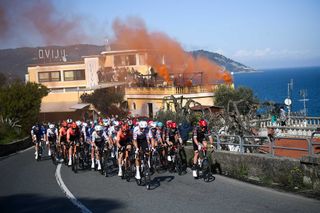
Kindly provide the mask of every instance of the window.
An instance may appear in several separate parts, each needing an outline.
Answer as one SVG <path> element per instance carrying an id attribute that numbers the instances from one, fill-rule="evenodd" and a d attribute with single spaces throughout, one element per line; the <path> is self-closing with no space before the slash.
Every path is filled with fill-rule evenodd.
<path id="1" fill-rule="evenodd" d="M 147 59 L 145 54 L 139 54 L 139 65 L 145 65 L 148 63 L 146 61 Z"/>
<path id="2" fill-rule="evenodd" d="M 52 82 L 61 81 L 60 72 L 58 71 L 55 71 L 51 72 L 39 72 L 38 74 L 38 78 L 40 83 L 43 82 Z"/>
<path id="3" fill-rule="evenodd" d="M 134 102 L 133 101 L 132 106 L 133 110 L 136 110 L 136 103 Z"/>
<path id="4" fill-rule="evenodd" d="M 67 81 L 85 80 L 85 70 L 74 70 L 70 71 L 64 71 L 64 80 Z"/>
<path id="5" fill-rule="evenodd" d="M 118 55 L 114 56 L 114 66 L 129 66 L 136 65 L 136 57 L 133 53 L 133 55 Z"/>

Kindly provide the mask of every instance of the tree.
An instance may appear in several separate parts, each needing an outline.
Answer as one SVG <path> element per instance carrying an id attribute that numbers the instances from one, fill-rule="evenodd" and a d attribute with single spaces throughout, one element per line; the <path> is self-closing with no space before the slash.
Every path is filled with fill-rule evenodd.
<path id="1" fill-rule="evenodd" d="M 2 73 L 0 73 L 0 88 L 5 86 L 7 82 L 7 77 Z"/>
<path id="2" fill-rule="evenodd" d="M 94 90 L 94 92 L 90 94 L 84 93 L 86 94 L 81 95 L 80 99 L 81 97 L 82 102 L 89 103 L 93 104 L 96 108 L 104 114 L 107 115 L 117 115 L 122 116 L 126 115 L 126 114 L 125 110 L 121 107 L 116 106 L 116 105 L 120 105 L 124 100 L 124 90 L 125 89 L 121 88 L 109 87 L 111 88 L 106 88 L 98 89 Z"/>
<path id="3" fill-rule="evenodd" d="M 38 84 L 29 82 L 26 84 L 17 81 L 7 86 L 0 89 L 0 122 L 4 124 L 8 124 L 13 127 L 15 126 L 20 127 L 25 131 L 29 131 L 31 126 L 37 121 L 39 112 L 40 112 L 41 99 L 48 94 L 48 90 L 45 86 Z"/>
<path id="4" fill-rule="evenodd" d="M 230 101 L 242 101 L 237 105 L 240 113 L 244 115 L 248 113 L 253 106 L 257 106 L 259 102 L 258 97 L 254 96 L 253 91 L 249 88 L 244 87 L 240 87 L 236 89 L 234 89 L 225 85 L 220 85 L 216 91 L 215 92 L 215 105 L 224 107 L 225 110 L 227 110 L 228 106 L 231 107 L 229 110 L 231 111 L 235 110 L 232 105 L 230 106 Z"/>

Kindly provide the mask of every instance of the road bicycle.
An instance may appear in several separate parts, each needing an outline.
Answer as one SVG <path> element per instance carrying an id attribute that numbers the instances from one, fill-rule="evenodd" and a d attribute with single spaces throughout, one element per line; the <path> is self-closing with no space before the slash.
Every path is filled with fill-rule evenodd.
<path id="1" fill-rule="evenodd" d="M 204 178 L 202 179 L 206 182 L 211 182 L 215 180 L 215 178 L 213 175 L 212 170 L 211 172 L 211 167 L 207 153 L 207 148 L 203 146 L 199 152 L 198 164 L 197 169 L 197 177 L 200 178 Z M 214 151 L 212 150 L 210 153 L 211 153 Z"/>
<path id="2" fill-rule="evenodd" d="M 139 153 L 138 152 L 140 159 L 141 164 L 140 167 L 140 171 L 141 179 L 136 179 L 137 184 L 140 186 L 144 185 L 149 190 L 151 186 L 151 180 L 150 163 L 150 156 L 151 154 L 149 150 L 145 150 Z"/>

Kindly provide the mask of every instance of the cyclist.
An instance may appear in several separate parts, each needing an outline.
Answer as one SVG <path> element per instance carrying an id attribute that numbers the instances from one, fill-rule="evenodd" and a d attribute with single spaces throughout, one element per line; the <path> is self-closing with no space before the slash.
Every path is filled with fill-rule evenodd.
<path id="1" fill-rule="evenodd" d="M 67 141 L 67 132 L 68 128 L 67 127 L 68 125 L 66 121 L 62 121 L 61 124 L 61 126 L 59 130 L 59 138 L 58 143 L 61 148 L 62 149 L 60 149 L 62 153 L 61 157 L 62 155 L 66 160 L 68 146 Z"/>
<path id="2" fill-rule="evenodd" d="M 174 170 L 173 161 L 174 159 L 171 158 L 172 154 L 172 147 L 176 145 L 178 142 L 182 143 L 182 142 L 179 131 L 178 131 L 176 122 L 170 122 L 168 126 L 169 128 L 167 129 L 166 136 L 166 142 L 168 146 L 168 153 L 167 157 L 168 163 L 169 171 L 173 171 Z"/>
<path id="3" fill-rule="evenodd" d="M 51 145 L 55 145 L 53 146 L 57 147 L 58 135 L 58 131 L 54 124 L 49 124 L 49 128 L 48 128 L 46 133 L 47 139 L 49 144 L 48 155 L 51 156 Z M 57 160 L 57 156 L 55 156 L 56 158 Z M 56 152 L 55 154 L 57 154 Z"/>
<path id="4" fill-rule="evenodd" d="M 198 160 L 199 155 L 199 151 L 203 148 L 201 147 L 207 147 L 207 142 L 206 137 L 208 134 L 209 141 L 212 145 L 213 144 L 213 140 L 209 130 L 208 131 L 208 126 L 206 121 L 203 119 L 202 119 L 198 122 L 198 126 L 195 127 L 192 135 L 193 147 L 194 151 L 193 168 L 192 167 L 193 173 L 193 177 L 197 178 L 197 173 L 196 168 Z"/>
<path id="5" fill-rule="evenodd" d="M 76 123 L 74 122 L 73 122 L 70 127 L 67 131 L 67 140 L 69 147 L 69 159 L 68 166 L 71 166 L 72 164 L 72 157 L 76 152 L 77 149 L 76 149 L 79 145 L 80 135 L 81 137 L 80 131 Z"/>
<path id="6" fill-rule="evenodd" d="M 39 145 L 40 144 L 42 139 L 44 139 L 45 135 L 43 133 L 41 124 L 37 123 L 37 124 L 33 126 L 31 130 L 31 134 L 32 140 L 35 145 L 35 157 L 36 161 L 38 159 L 38 155 Z"/>
<path id="7" fill-rule="evenodd" d="M 148 142 L 149 140 L 149 136 L 147 127 L 148 125 L 146 121 L 140 121 L 139 124 L 139 128 L 133 132 L 133 143 L 135 148 L 136 156 L 136 173 L 135 178 L 139 180 L 140 178 L 141 180 L 140 171 L 140 158 L 139 154 L 143 154 L 147 151 L 149 150 L 149 146 Z M 138 151 L 141 150 L 141 152 Z"/>
<path id="8" fill-rule="evenodd" d="M 93 148 L 96 152 L 96 158 L 98 166 L 97 170 L 101 170 L 101 158 L 100 153 L 102 149 L 103 151 L 104 145 L 108 140 L 108 138 L 106 134 L 103 130 L 103 127 L 99 125 L 96 125 L 92 134 L 92 142 Z M 95 166 L 94 160 L 94 156 L 92 156 L 92 163 L 91 168 L 94 168 Z"/>
<path id="9" fill-rule="evenodd" d="M 127 123 L 123 123 L 125 124 L 122 124 L 118 132 L 117 133 L 116 141 L 118 149 L 118 163 L 119 169 L 118 176 L 122 177 L 122 169 L 124 157 L 127 158 L 128 153 L 127 150 L 130 151 L 131 147 L 130 144 L 131 136 L 129 128 L 129 126 Z M 125 154 L 126 156 L 123 155 Z"/>

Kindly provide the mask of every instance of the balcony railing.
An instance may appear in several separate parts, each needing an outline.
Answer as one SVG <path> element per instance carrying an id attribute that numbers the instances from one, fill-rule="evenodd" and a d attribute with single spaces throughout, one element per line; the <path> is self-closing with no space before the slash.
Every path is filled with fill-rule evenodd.
<path id="1" fill-rule="evenodd" d="M 213 93 L 216 87 L 213 85 L 209 87 L 200 86 L 182 87 L 127 87 L 126 90 L 126 94 L 129 95 L 134 95 L 138 94 L 147 95 L 168 95 L 183 94 L 202 93 Z"/>

